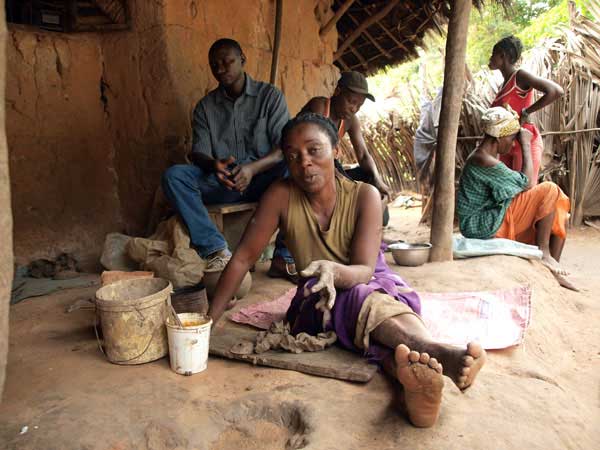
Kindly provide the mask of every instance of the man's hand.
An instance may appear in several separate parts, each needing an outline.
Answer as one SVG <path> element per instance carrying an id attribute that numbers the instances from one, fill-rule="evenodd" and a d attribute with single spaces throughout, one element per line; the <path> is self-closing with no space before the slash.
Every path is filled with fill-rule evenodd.
<path id="1" fill-rule="evenodd" d="M 248 187 L 252 179 L 255 174 L 251 164 L 245 164 L 243 165 L 239 165 L 234 168 L 232 172 L 233 180 L 235 184 L 235 189 L 240 192 L 244 192 Z"/>
<path id="2" fill-rule="evenodd" d="M 335 263 L 324 260 L 318 260 L 313 262 L 299 274 L 305 278 L 314 277 L 318 278 L 317 282 L 309 289 L 305 288 L 304 296 L 307 297 L 312 294 L 319 293 L 320 299 L 314 307 L 323 312 L 323 329 L 331 319 L 331 310 L 335 303 L 336 294 L 335 285 Z"/>
<path id="3" fill-rule="evenodd" d="M 228 169 L 229 165 L 235 162 L 235 158 L 232 156 L 228 157 L 230 158 L 218 160 L 214 160 L 214 171 L 219 182 L 229 189 L 231 190 L 235 189 L 236 185 L 230 178 L 232 174 Z"/>
<path id="4" fill-rule="evenodd" d="M 518 134 L 517 138 L 522 148 L 529 147 L 529 145 L 531 141 L 533 136 L 532 132 L 525 128 L 521 128 L 519 133 Z"/>

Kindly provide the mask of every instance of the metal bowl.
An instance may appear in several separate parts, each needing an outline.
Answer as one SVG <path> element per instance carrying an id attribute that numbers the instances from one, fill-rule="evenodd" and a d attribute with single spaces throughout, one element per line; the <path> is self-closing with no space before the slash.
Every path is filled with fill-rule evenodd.
<path id="1" fill-rule="evenodd" d="M 396 264 L 404 266 L 418 266 L 426 263 L 429 259 L 429 255 L 431 247 L 431 243 L 414 243 L 398 242 L 389 245 L 388 248 L 391 250 L 393 258 Z"/>

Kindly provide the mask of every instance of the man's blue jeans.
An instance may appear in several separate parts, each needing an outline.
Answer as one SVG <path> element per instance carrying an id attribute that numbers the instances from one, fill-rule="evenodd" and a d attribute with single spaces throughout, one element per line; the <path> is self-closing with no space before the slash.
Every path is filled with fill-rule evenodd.
<path id="1" fill-rule="evenodd" d="M 192 245 L 196 248 L 201 257 L 206 258 L 213 253 L 227 248 L 227 244 L 224 238 L 209 217 L 206 205 L 222 203 L 256 202 L 274 180 L 287 176 L 287 167 L 285 162 L 281 162 L 272 168 L 255 176 L 245 192 L 231 191 L 221 184 L 214 173 L 208 173 L 194 165 L 177 165 L 170 167 L 162 176 L 162 188 L 165 195 L 184 221 L 189 231 Z M 276 253 L 293 262 L 288 250 L 283 245 L 283 240 L 278 237 L 277 248 Z"/>

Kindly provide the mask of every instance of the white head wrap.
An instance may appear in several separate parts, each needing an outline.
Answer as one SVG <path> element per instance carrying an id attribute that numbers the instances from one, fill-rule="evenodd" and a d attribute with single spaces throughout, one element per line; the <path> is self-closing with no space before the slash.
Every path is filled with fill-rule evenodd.
<path id="1" fill-rule="evenodd" d="M 489 135 L 497 138 L 512 135 L 518 133 L 521 129 L 518 115 L 507 104 L 506 107 L 493 107 L 488 109 L 482 116 L 482 124 L 484 132 Z"/>

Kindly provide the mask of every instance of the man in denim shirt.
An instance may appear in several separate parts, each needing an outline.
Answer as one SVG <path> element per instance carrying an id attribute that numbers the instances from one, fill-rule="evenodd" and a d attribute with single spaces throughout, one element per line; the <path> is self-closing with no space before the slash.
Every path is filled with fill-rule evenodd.
<path id="1" fill-rule="evenodd" d="M 244 70 L 246 58 L 239 44 L 232 39 L 219 39 L 209 49 L 209 62 L 211 70 L 220 85 L 199 101 L 194 110 L 192 123 L 193 133 L 193 144 L 190 156 L 193 165 L 174 165 L 163 174 L 162 185 L 165 195 L 187 225 L 193 246 L 208 263 L 206 271 L 219 271 L 223 269 L 231 257 L 226 241 L 209 217 L 205 204 L 247 202 L 257 201 L 273 180 L 285 175 L 287 171 L 280 147 L 281 130 L 290 117 L 284 96 L 277 88 L 269 84 L 253 80 Z M 287 257 L 288 251 L 284 248 L 277 251 Z"/>

